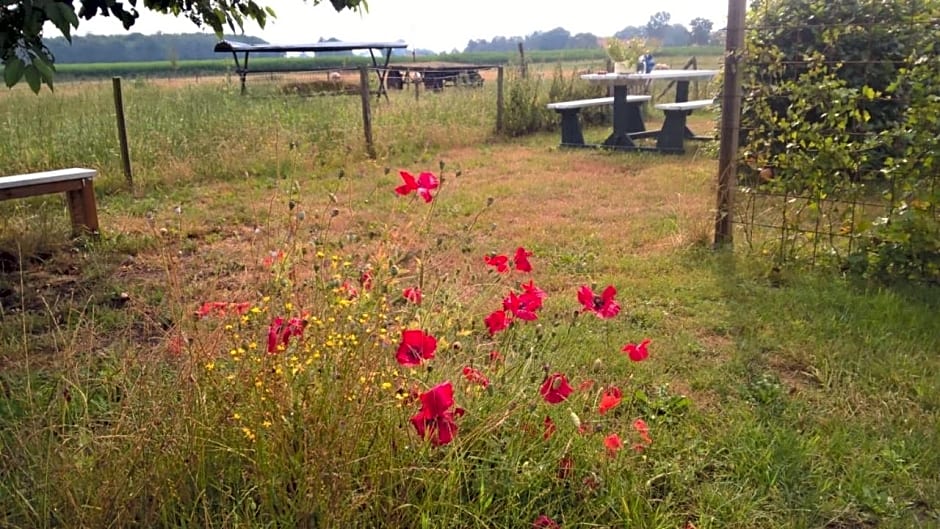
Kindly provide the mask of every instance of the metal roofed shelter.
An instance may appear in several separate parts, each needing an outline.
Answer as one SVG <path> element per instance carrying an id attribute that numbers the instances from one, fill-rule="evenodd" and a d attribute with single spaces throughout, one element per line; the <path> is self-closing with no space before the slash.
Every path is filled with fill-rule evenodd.
<path id="1" fill-rule="evenodd" d="M 379 81 L 378 96 L 385 94 L 388 99 L 385 82 L 391 55 L 393 49 L 404 49 L 408 45 L 402 42 L 350 42 L 332 41 L 309 44 L 290 45 L 252 44 L 222 40 L 215 45 L 214 51 L 220 53 L 232 53 L 240 80 L 242 94 L 246 89 L 246 77 L 250 70 L 248 61 L 250 53 L 323 52 L 335 52 L 361 50 L 368 50 Z M 279 69 L 276 71 L 306 71 L 310 69 Z M 384 54 L 384 61 L 380 68 L 379 60 Z M 243 59 L 239 61 L 238 53 L 243 53 Z M 270 70 L 255 70 L 255 72 L 270 72 Z M 378 58 L 375 50 L 379 51 Z"/>

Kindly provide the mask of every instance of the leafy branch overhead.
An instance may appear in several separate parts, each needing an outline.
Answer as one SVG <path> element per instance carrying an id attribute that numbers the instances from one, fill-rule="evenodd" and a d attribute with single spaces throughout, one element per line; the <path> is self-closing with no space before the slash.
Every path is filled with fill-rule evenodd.
<path id="1" fill-rule="evenodd" d="M 55 58 L 44 42 L 43 27 L 48 22 L 53 24 L 67 40 L 71 41 L 71 31 L 79 26 L 79 19 L 89 20 L 97 16 L 115 16 L 128 31 L 139 18 L 138 0 L 130 0 L 126 3 L 118 0 L 82 0 L 76 4 L 71 0 L 3 0 L 3 6 L 0 10 L 0 57 L 2 61 L 4 82 L 9 88 L 24 80 L 37 93 L 43 83 L 53 88 L 54 66 Z M 189 18 L 197 27 L 210 27 L 220 37 L 226 28 L 234 32 L 242 29 L 246 20 L 253 20 L 263 28 L 269 16 L 275 17 L 274 11 L 253 0 L 143 0 L 143 7 L 154 12 Z M 329 0 L 335 9 L 368 10 L 367 0 Z M 324 0 L 312 0 L 314 6 Z"/>

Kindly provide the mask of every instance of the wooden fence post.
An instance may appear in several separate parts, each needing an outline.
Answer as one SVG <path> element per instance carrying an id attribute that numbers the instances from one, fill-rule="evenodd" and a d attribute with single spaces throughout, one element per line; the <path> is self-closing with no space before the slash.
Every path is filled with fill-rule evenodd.
<path id="1" fill-rule="evenodd" d="M 523 79 L 527 78 L 527 66 L 526 62 L 525 57 L 524 47 L 522 42 L 518 42 L 518 48 L 520 56 L 520 64 L 521 62 L 520 70 L 520 74 Z"/>
<path id="2" fill-rule="evenodd" d="M 724 65 L 724 78 L 722 92 L 720 141 L 718 173 L 717 209 L 716 210 L 714 247 L 731 246 L 733 242 L 734 195 L 737 184 L 736 178 L 741 114 L 741 75 L 739 64 L 744 46 L 746 0 L 729 0 L 729 8 Z"/>
<path id="3" fill-rule="evenodd" d="M 496 131 L 499 133 L 503 132 L 504 122 L 504 66 L 497 66 L 497 98 L 496 121 Z"/>
<path id="4" fill-rule="evenodd" d="M 112 81 L 118 133 L 124 175 L 130 189 L 133 190 L 133 179 L 126 128 L 122 94 L 121 77 L 113 77 Z"/>
<path id="5" fill-rule="evenodd" d="M 370 158 L 376 158 L 376 154 L 373 141 L 371 112 L 370 99 L 370 90 L 369 73 L 366 66 L 359 66 L 360 80 L 360 88 L 363 123 L 367 152 Z"/>

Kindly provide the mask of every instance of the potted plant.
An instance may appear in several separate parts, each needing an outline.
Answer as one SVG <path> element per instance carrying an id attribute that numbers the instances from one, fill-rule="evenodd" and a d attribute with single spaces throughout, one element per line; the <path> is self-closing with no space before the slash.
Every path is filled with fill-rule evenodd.
<path id="1" fill-rule="evenodd" d="M 629 63 L 628 49 L 625 43 L 619 39 L 615 38 L 608 38 L 606 45 L 606 51 L 608 56 L 614 65 L 614 73 L 624 73 L 629 71 Z"/>

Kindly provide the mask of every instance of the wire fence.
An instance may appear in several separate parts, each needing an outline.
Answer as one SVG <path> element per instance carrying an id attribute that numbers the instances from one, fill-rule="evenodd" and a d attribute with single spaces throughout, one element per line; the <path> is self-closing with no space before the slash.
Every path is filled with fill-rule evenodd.
<path id="1" fill-rule="evenodd" d="M 812 0 L 805 2 L 755 2 L 744 27 L 745 44 L 740 57 L 742 107 L 738 154 L 738 172 L 732 217 L 736 240 L 773 257 L 779 263 L 834 263 L 846 268 L 858 265 L 861 270 L 940 282 L 940 111 L 935 89 L 940 78 L 940 2 L 921 0 L 891 2 L 827 2 Z"/>

